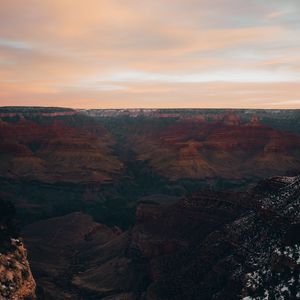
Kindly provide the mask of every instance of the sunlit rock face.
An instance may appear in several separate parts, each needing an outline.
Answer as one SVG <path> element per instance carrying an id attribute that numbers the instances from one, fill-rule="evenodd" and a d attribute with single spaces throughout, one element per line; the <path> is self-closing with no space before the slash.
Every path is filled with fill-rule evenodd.
<path id="1" fill-rule="evenodd" d="M 0 124 L 0 145 L 1 159 L 0 170 L 1 176 L 12 179 L 31 180 L 49 183 L 105 183 L 110 182 L 119 174 L 123 167 L 122 163 L 112 153 L 111 147 L 115 144 L 109 133 L 100 124 L 93 124 L 92 120 L 81 119 L 79 115 L 75 121 L 71 119 L 75 117 L 66 116 L 58 118 L 50 117 L 46 117 L 41 115 L 42 121 L 34 119 L 20 119 L 14 122 L 8 122 L 2 121 Z"/>
<path id="2" fill-rule="evenodd" d="M 255 116 L 250 122 L 242 123 L 237 115 L 226 115 L 224 119 L 210 122 L 178 121 L 157 131 L 136 137 L 133 141 L 134 148 L 137 154 L 137 159 L 149 162 L 149 166 L 157 173 L 172 180 L 184 179 L 205 179 L 219 177 L 227 179 L 262 178 L 277 175 L 283 175 L 288 171 L 300 168 L 300 137 L 294 134 L 277 130 L 268 126 L 262 125 Z"/>
<path id="3" fill-rule="evenodd" d="M 32 275 L 30 267 L 27 258 L 27 252 L 22 242 L 16 238 L 16 231 L 12 220 L 14 212 L 13 206 L 9 203 L 0 199 L 0 299 L 15 300 L 36 299 L 35 294 L 36 285 Z"/>

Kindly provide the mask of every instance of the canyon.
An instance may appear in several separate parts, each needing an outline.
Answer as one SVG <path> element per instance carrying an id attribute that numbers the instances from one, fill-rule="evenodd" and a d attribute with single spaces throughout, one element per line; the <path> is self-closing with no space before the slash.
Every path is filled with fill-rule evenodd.
<path id="1" fill-rule="evenodd" d="M 60 108 L 39 108 L 8 107 L 0 109 L 0 197 L 10 207 L 16 206 L 16 215 L 2 221 L 10 226 L 3 225 L 1 266 L 8 266 L 7 261 L 13 261 L 15 282 L 9 299 L 54 299 L 159 300 L 202 299 L 263 299 L 267 293 L 272 297 L 299 298 L 299 224 L 300 116 L 297 110 L 124 110 L 76 110 Z M 5 274 L 11 274 L 11 270 L 5 267 Z M 11 220 L 17 220 L 18 226 L 14 226 Z M 6 293 L 3 287 L 0 293 Z"/>
<path id="2" fill-rule="evenodd" d="M 133 141 L 138 160 L 148 161 L 151 168 L 161 175 L 173 180 L 184 178 L 204 179 L 218 177 L 229 179 L 241 179 L 253 177 L 262 178 L 291 171 L 299 168 L 299 152 L 300 140 L 298 136 L 291 133 L 281 132 L 270 127 L 260 124 L 255 117 L 248 123 L 241 124 L 240 119 L 234 115 L 225 115 L 223 120 L 209 123 L 185 121 L 173 124 L 162 130 L 159 134 L 151 133 L 145 137 L 138 137 Z"/>

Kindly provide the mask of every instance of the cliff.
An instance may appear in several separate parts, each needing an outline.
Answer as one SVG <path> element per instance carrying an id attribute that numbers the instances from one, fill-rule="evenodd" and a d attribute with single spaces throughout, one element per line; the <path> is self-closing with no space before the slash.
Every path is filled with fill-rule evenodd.
<path id="1" fill-rule="evenodd" d="M 13 219 L 13 208 L 11 204 L 0 199 L 0 299 L 15 300 L 23 300 L 36 299 L 35 292 L 36 285 L 31 273 L 31 272 L 27 258 L 27 253 L 23 243 L 18 239 L 14 238 L 16 234 L 13 224 L 12 217 Z"/>
<path id="2" fill-rule="evenodd" d="M 220 177 L 232 180 L 238 180 L 248 178 L 263 178 L 276 175 L 283 175 L 300 167 L 300 136 L 287 132 L 283 132 L 262 124 L 254 116 L 249 123 L 242 123 L 236 115 L 228 115 L 222 120 L 196 123 L 191 121 L 180 120 L 159 130 L 149 130 L 130 139 L 138 160 L 147 162 L 156 173 L 171 180 L 186 179 L 203 179 Z"/>
<path id="3" fill-rule="evenodd" d="M 79 115 L 75 121 L 66 117 L 62 119 L 48 118 L 42 116 L 42 121 L 38 121 L 29 119 L 20 120 L 15 122 L 0 122 L 0 153 L 1 157 L 0 172 L 2 177 L 19 180 L 36 181 L 51 183 L 63 182 L 68 183 L 105 183 L 110 182 L 119 174 L 123 167 L 122 163 L 112 154 L 113 139 L 107 131 L 99 124 L 93 124 L 92 120 L 88 119 L 81 119 Z"/>

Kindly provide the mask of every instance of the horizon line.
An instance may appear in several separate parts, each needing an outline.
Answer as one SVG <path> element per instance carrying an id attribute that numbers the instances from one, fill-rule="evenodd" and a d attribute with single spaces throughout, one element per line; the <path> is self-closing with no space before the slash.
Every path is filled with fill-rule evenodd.
<path id="1" fill-rule="evenodd" d="M 173 110 L 226 110 L 274 110 L 272 111 L 281 110 L 300 110 L 300 108 L 252 108 L 230 107 L 190 107 L 192 108 L 186 107 L 166 107 L 162 108 L 154 107 L 127 107 L 105 108 L 94 107 L 88 108 L 79 108 L 60 106 L 42 106 L 44 105 L 39 106 L 33 105 L 34 106 L 26 105 L 15 105 L 9 106 L 5 105 L 7 106 L 0 106 L 0 109 L 5 108 L 50 108 L 54 109 L 57 108 L 62 109 L 83 110 Z"/>

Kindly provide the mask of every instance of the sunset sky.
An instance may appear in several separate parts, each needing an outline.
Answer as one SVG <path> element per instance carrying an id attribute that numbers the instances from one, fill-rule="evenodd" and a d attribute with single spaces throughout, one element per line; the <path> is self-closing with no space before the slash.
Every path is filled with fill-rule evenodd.
<path id="1" fill-rule="evenodd" d="M 0 105 L 21 105 L 60 106 L 80 108 L 187 107 L 300 108 L 300 0 L 25 0 L 0 0 Z"/>

